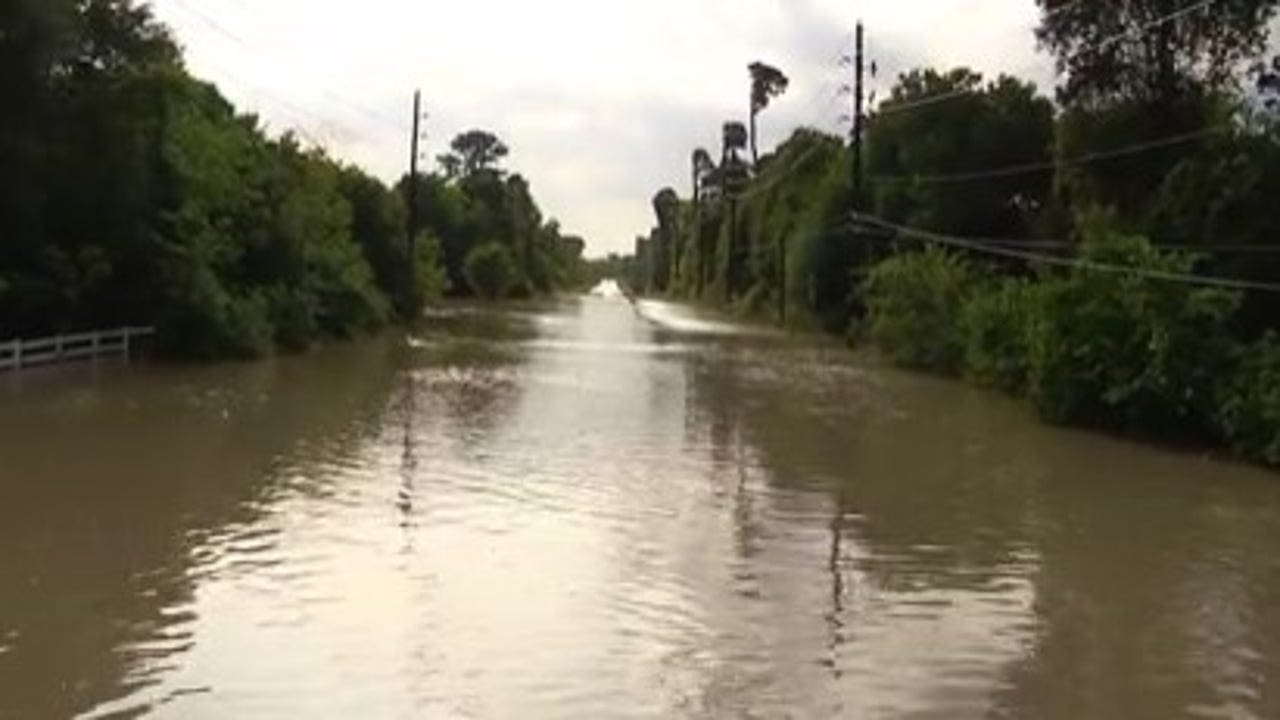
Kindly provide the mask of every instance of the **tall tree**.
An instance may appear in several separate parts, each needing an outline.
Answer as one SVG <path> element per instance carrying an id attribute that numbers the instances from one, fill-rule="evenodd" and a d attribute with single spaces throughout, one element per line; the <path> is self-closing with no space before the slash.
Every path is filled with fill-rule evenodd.
<path id="1" fill-rule="evenodd" d="M 1049 163 L 1054 131 L 1052 103 L 1032 85 L 1006 76 L 985 84 L 981 75 L 964 67 L 943 73 L 933 70 L 915 70 L 903 75 L 871 123 L 868 162 L 872 175 L 877 177 L 873 199 L 877 213 L 892 220 L 937 231 L 987 237 L 1025 237 L 1034 232 L 1037 212 L 1049 200 L 1053 178 L 1050 172 L 1014 173 L 1002 176 L 971 178 L 953 183 L 947 178 L 992 169 Z M 921 105 L 904 112 L 893 112 L 896 105 L 913 103 L 943 94 L 957 94 L 946 102 Z"/>
<path id="2" fill-rule="evenodd" d="M 691 155 L 691 171 L 693 206 L 689 240 L 696 255 L 696 274 L 695 285 L 698 296 L 701 296 L 707 279 L 708 253 L 704 236 L 704 214 L 703 209 L 706 199 L 706 191 L 709 187 L 716 168 L 708 151 L 703 148 L 696 148 Z"/>
<path id="3" fill-rule="evenodd" d="M 1079 157 L 1229 126 L 1242 90 L 1240 70 L 1264 51 L 1268 25 L 1280 0 L 1130 0 L 1120 3 L 1109 0 L 1038 0 L 1043 12 L 1037 35 L 1041 44 L 1055 55 L 1060 76 L 1059 97 L 1063 107 L 1058 129 L 1058 152 L 1065 157 Z M 1173 174 L 1178 165 L 1207 150 L 1208 138 L 1192 137 L 1186 142 L 1157 146 L 1135 155 L 1062 169 L 1057 182 L 1059 200 L 1065 207 L 1105 206 L 1115 209 L 1118 222 L 1134 231 L 1147 229 L 1156 190 Z"/>
<path id="4" fill-rule="evenodd" d="M 732 161 L 742 161 L 738 153 L 746 148 L 748 140 L 748 132 L 741 122 L 731 121 L 724 124 L 722 130 L 722 154 L 721 163 L 722 167 Z"/>
<path id="5" fill-rule="evenodd" d="M 739 288 L 742 277 L 741 269 L 745 263 L 745 255 L 738 240 L 738 196 L 749 180 L 749 170 L 739 154 L 745 149 L 748 139 L 748 132 L 741 122 L 731 121 L 722 126 L 722 161 L 719 168 L 720 191 L 728 206 L 728 236 L 724 256 L 724 292 L 726 299 L 732 299 Z"/>
<path id="6" fill-rule="evenodd" d="M 653 197 L 652 204 L 657 221 L 657 225 L 651 237 L 653 244 L 651 250 L 655 255 L 655 290 L 664 291 L 670 287 L 672 279 L 676 273 L 681 249 L 679 245 L 680 232 L 678 218 L 680 203 L 677 193 L 672 188 L 664 188 Z"/>
<path id="7" fill-rule="evenodd" d="M 758 61 L 748 65 L 751 83 L 750 98 L 750 144 L 753 166 L 758 165 L 759 161 L 757 138 L 757 115 L 768 107 L 772 99 L 785 92 L 789 84 L 788 78 L 779 69 Z"/>
<path id="8" fill-rule="evenodd" d="M 509 152 L 508 147 L 493 133 L 482 130 L 470 130 L 456 136 L 451 143 L 451 154 L 441 156 L 440 161 L 446 172 L 452 171 L 463 176 L 470 176 L 482 171 L 494 168 Z"/>
<path id="9" fill-rule="evenodd" d="M 1070 105 L 1094 107 L 1121 100 L 1174 102 L 1190 93 L 1233 88 L 1241 62 L 1256 58 L 1265 48 L 1268 23 L 1275 13 L 1278 0 L 1213 0 L 1205 7 L 1187 0 L 1037 0 L 1044 13 L 1037 34 L 1040 43 L 1057 57 L 1058 71 L 1065 78 L 1060 88 L 1061 99 Z"/>

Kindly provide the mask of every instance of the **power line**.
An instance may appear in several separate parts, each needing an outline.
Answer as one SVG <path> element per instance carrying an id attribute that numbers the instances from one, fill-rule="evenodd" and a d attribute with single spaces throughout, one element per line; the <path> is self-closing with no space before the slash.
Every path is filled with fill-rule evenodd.
<path id="1" fill-rule="evenodd" d="M 1106 160 L 1135 155 L 1154 150 L 1188 143 L 1203 138 L 1228 132 L 1232 129 L 1229 125 L 1221 125 L 1195 131 L 1187 132 L 1111 150 L 1087 153 L 1079 156 L 1058 160 L 1027 163 L 980 171 L 927 175 L 884 175 L 872 177 L 873 181 L 886 183 L 931 184 L 957 183 L 1001 178 L 1078 166 Z"/>
<path id="2" fill-rule="evenodd" d="M 1190 252 L 1198 254 L 1280 254 L 1280 244 L 1216 244 L 1194 243 L 1158 243 L 1154 245 L 1159 249 Z M 1078 242 L 1058 240 L 1026 240 L 999 238 L 980 238 L 972 237 L 968 239 L 994 246 L 1007 246 L 1037 249 L 1072 249 L 1079 246 Z"/>
<path id="3" fill-rule="evenodd" d="M 1200 1 L 1097 41 L 1094 50 L 1100 51 L 1124 40 L 1132 38 L 1209 6 L 1215 0 L 1200 0 Z M 880 115 L 891 115 L 939 103 L 957 97 L 975 92 L 982 88 L 956 88 L 951 90 L 937 93 L 916 99 L 892 104 L 879 110 Z M 1054 14 L 1063 11 L 1077 3 L 1071 3 L 1054 11 Z"/>
<path id="4" fill-rule="evenodd" d="M 784 170 L 752 185 L 749 189 L 737 195 L 740 200 L 756 196 L 770 189 L 797 172 L 805 162 L 822 148 L 822 144 L 815 144 L 797 155 L 794 159 Z"/>
<path id="5" fill-rule="evenodd" d="M 1071 9 L 1085 2 L 1085 0 L 1072 0 L 1053 8 L 1046 8 L 1043 12 L 1043 17 L 1052 17 Z"/>
<path id="6" fill-rule="evenodd" d="M 1076 258 L 1068 258 L 1022 250 L 994 246 L 974 239 L 941 234 L 901 225 L 867 214 L 851 213 L 852 220 L 895 232 L 900 235 L 942 245 L 959 248 L 985 254 L 1068 268 L 1137 276 L 1149 279 L 1236 290 L 1249 290 L 1280 293 L 1280 284 L 1221 277 L 1147 269 Z"/>
<path id="7" fill-rule="evenodd" d="M 238 81 L 259 101 L 266 100 L 294 117 L 294 121 L 310 122 L 322 128 L 329 122 L 311 111 L 297 105 L 280 95 L 272 92 L 259 85 Z M 291 129 L 318 147 L 333 143 L 328 139 L 324 142 L 320 142 L 304 128 L 300 126 Z M 217 74 L 221 74 L 229 81 L 235 81 L 235 74 L 219 63 L 215 62 L 209 62 L 210 67 Z"/>
<path id="8" fill-rule="evenodd" d="M 174 4 L 219 34 L 246 49 L 257 52 L 262 52 L 259 48 L 201 9 L 191 6 L 184 0 L 169 0 Z M 383 124 L 400 132 L 406 129 L 403 122 L 394 119 L 349 100 L 343 96 L 325 88 L 320 88 L 321 93 L 332 102 L 339 104 L 372 120 Z"/>
<path id="9" fill-rule="evenodd" d="M 1096 50 L 1100 51 L 1123 40 L 1134 37 L 1179 18 L 1205 8 L 1215 0 L 1201 0 L 1200 2 L 1184 7 L 1167 15 L 1159 17 L 1135 27 L 1127 31 L 1099 41 Z"/>
<path id="10" fill-rule="evenodd" d="M 1162 250 L 1182 251 L 1198 254 L 1280 254 L 1280 244 L 1236 243 L 1211 244 L 1201 243 L 1162 243 L 1155 243 L 1156 248 Z M 983 237 L 967 236 L 968 240 L 996 247 L 1002 246 L 1026 249 L 1057 250 L 1066 250 L 1078 248 L 1081 244 L 1077 241 L 1049 239 L 1043 240 L 1000 237 Z"/>

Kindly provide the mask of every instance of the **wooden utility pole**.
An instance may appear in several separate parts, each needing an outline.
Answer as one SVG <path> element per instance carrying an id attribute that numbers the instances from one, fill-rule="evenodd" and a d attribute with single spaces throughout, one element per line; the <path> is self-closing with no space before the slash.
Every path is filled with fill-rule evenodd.
<path id="1" fill-rule="evenodd" d="M 413 293 L 416 282 L 416 241 L 418 233 L 418 175 L 421 111 L 421 91 L 414 91 L 410 170 L 406 189 L 407 217 L 407 252 L 408 292 Z"/>
<path id="2" fill-rule="evenodd" d="M 862 157 L 863 153 L 864 105 L 864 29 L 860 20 L 856 27 L 855 44 L 853 108 L 851 145 L 852 149 L 852 160 L 851 177 L 855 211 L 860 209 L 863 196 L 863 168 Z"/>

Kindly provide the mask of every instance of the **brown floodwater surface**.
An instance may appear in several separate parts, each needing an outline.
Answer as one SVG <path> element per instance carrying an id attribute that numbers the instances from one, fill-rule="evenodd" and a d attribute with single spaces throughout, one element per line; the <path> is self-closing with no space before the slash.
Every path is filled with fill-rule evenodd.
<path id="1" fill-rule="evenodd" d="M 416 330 L 256 364 L 203 367 L 85 367 L 0 378 L 0 718 L 128 717 L 217 718 L 898 718 L 1280 718 L 1280 474 L 1039 424 L 1019 403 L 957 383 L 904 373 L 825 342 L 702 318 L 679 306 L 590 297 L 537 305 L 437 311 Z"/>

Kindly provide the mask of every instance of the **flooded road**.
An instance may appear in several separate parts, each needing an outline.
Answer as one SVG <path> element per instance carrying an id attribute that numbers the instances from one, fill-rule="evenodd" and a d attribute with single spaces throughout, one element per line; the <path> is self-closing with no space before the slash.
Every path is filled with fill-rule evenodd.
<path id="1" fill-rule="evenodd" d="M 58 378 L 0 376 L 0 718 L 122 717 L 227 718 L 673 718 L 998 717 L 1067 718 L 1280 717 L 1280 474 L 1039 425 L 1019 404 L 960 384 L 896 372 L 830 344 L 696 318 L 678 306 L 586 297 L 537 307 L 441 312 L 415 332 L 258 364 L 195 368 L 85 368 Z"/>

